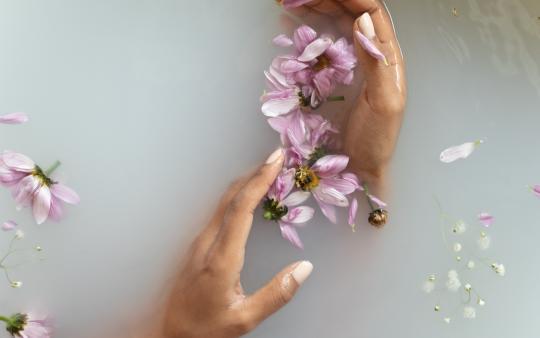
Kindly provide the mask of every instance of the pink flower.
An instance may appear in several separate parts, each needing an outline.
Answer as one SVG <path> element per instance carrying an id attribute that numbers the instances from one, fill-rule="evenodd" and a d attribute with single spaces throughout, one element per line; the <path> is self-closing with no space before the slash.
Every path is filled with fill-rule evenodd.
<path id="1" fill-rule="evenodd" d="M 23 154 L 7 151 L 0 155 L 0 183 L 10 189 L 18 208 L 27 207 L 32 207 L 34 217 L 37 223 L 41 224 L 49 218 L 57 221 L 61 218 L 63 211 L 63 202 L 71 204 L 78 204 L 80 199 L 76 192 L 64 185 L 49 178 L 47 174 L 29 158 Z M 48 171 L 52 172 L 57 167 L 55 167 Z M 56 166 L 60 164 L 57 162 Z"/>
<path id="2" fill-rule="evenodd" d="M 354 183 L 341 177 L 340 174 L 347 166 L 349 158 L 343 155 L 327 155 L 317 160 L 312 166 L 304 165 L 297 167 L 295 174 L 295 183 L 297 187 L 304 191 L 310 191 L 313 195 L 324 215 L 333 223 L 337 222 L 335 207 L 348 207 L 349 203 L 347 196 L 356 190 Z"/>
<path id="3" fill-rule="evenodd" d="M 540 198 L 540 185 L 535 185 L 530 187 L 532 191 L 536 196 Z"/>
<path id="4" fill-rule="evenodd" d="M 6 329 L 13 337 L 30 338 L 48 338 L 52 337 L 53 331 L 53 327 L 52 320 L 48 317 L 42 317 L 31 314 L 17 313 L 8 318 L 0 316 L 0 319 L 6 323 Z"/>
<path id="5" fill-rule="evenodd" d="M 353 51 L 353 46 L 347 43 L 346 38 L 341 38 L 334 42 L 330 36 L 325 36 L 317 37 L 317 33 L 311 27 L 303 25 L 294 32 L 293 41 L 296 52 L 292 55 L 287 55 L 278 57 L 273 61 L 272 65 L 276 70 L 285 75 L 289 83 L 294 82 L 314 89 L 309 100 L 312 107 L 316 107 L 331 95 L 337 84 L 351 84 L 354 76 L 353 70 L 356 65 L 356 58 Z"/>
<path id="6" fill-rule="evenodd" d="M 495 218 L 488 213 L 483 212 L 478 215 L 478 219 L 480 222 L 484 227 L 488 227 L 491 226 Z"/>
<path id="7" fill-rule="evenodd" d="M 310 195 L 308 192 L 298 191 L 291 193 L 294 186 L 294 181 L 295 169 L 284 169 L 278 176 L 268 192 L 267 197 L 263 205 L 264 213 L 263 217 L 268 220 L 273 220 L 278 222 L 283 237 L 299 248 L 304 248 L 295 227 L 302 225 L 311 219 L 314 214 L 314 210 L 310 207 L 298 205 L 306 201 Z"/>
<path id="8" fill-rule="evenodd" d="M 16 228 L 18 224 L 15 222 L 11 220 L 7 220 L 9 221 L 4 222 L 1 227 L 3 231 L 10 231 Z"/>
<path id="9" fill-rule="evenodd" d="M 28 121 L 28 117 L 25 113 L 19 112 L 15 113 L 12 113 L 0 116 L 0 123 L 5 124 L 20 124 Z"/>
<path id="10" fill-rule="evenodd" d="M 264 72 L 270 91 L 264 93 L 261 97 L 261 102 L 263 102 L 261 109 L 264 115 L 271 117 L 275 117 L 287 114 L 293 111 L 299 110 L 300 108 L 309 106 L 309 101 L 306 101 L 306 97 L 310 97 L 312 90 L 306 85 L 302 90 L 298 86 L 289 84 L 286 78 L 276 70 L 272 66 L 269 70 Z"/>

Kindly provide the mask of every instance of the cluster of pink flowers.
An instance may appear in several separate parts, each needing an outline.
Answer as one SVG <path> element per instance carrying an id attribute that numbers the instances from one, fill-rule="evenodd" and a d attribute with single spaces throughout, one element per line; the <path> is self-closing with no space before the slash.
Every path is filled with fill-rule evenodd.
<path id="1" fill-rule="evenodd" d="M 346 171 L 349 159 L 346 155 L 336 154 L 334 138 L 338 131 L 325 117 L 313 112 L 326 101 L 341 100 L 345 98 L 331 96 L 338 85 L 348 85 L 352 83 L 356 61 L 352 45 L 344 38 L 336 39 L 326 35 L 318 36 L 316 31 L 305 25 L 298 28 L 290 39 L 287 35 L 279 35 L 272 41 L 280 47 L 290 47 L 292 52 L 275 58 L 272 62 L 269 70 L 264 72 L 267 82 L 268 90 L 261 97 L 263 114 L 267 116 L 269 125 L 279 133 L 286 157 L 284 169 L 271 187 L 263 204 L 264 218 L 278 222 L 283 237 L 299 248 L 304 248 L 295 228 L 304 224 L 314 216 L 314 210 L 307 206 L 298 206 L 312 196 L 325 216 L 333 223 L 337 223 L 336 208 L 349 208 L 349 225 L 354 226 L 358 205 L 358 201 L 353 197 L 355 191 L 365 191 L 356 175 Z M 374 202 L 380 206 L 385 204 L 368 194 L 371 198 L 370 203 Z"/>

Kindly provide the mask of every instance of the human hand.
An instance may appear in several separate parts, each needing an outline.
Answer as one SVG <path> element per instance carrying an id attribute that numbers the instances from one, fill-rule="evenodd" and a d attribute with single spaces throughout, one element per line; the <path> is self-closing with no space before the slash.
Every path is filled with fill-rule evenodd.
<path id="1" fill-rule="evenodd" d="M 300 7 L 290 11 L 294 14 L 303 17 L 323 16 L 330 19 L 346 35 L 352 37 L 352 31 L 358 31 L 371 40 L 380 51 L 385 55 L 388 65 L 371 57 L 354 38 L 356 51 L 364 81 L 361 85 L 357 102 L 348 114 L 348 120 L 344 128 L 344 149 L 350 158 L 350 168 L 358 174 L 364 182 L 370 183 L 376 186 L 382 182 L 387 168 L 394 151 L 402 121 L 406 101 L 407 91 L 404 62 L 391 19 L 383 4 L 376 0 L 312 0 Z"/>
<path id="2" fill-rule="evenodd" d="M 293 263 L 281 271 L 265 286 L 252 295 L 245 295 L 240 282 L 240 274 L 244 263 L 245 247 L 252 224 L 254 210 L 265 195 L 281 169 L 284 161 L 283 151 L 279 149 L 270 156 L 264 165 L 259 168 L 257 172 L 248 179 L 234 183 L 223 197 L 218 208 L 210 222 L 193 243 L 185 265 L 176 279 L 174 288 L 165 311 L 163 326 L 159 338 L 193 338 L 198 337 L 227 338 L 238 337 L 252 330 L 261 322 L 290 301 L 301 284 L 307 279 L 313 268 L 312 264 L 306 261 Z"/>

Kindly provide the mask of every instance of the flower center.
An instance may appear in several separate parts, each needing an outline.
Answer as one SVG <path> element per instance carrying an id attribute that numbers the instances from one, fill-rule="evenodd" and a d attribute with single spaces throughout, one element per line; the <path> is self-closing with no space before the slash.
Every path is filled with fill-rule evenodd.
<path id="1" fill-rule="evenodd" d="M 277 221 L 279 220 L 288 213 L 288 207 L 283 205 L 283 206 L 279 204 L 279 202 L 273 199 L 268 198 L 264 201 L 263 205 L 263 209 L 264 211 L 263 216 L 266 220 L 270 220 Z"/>
<path id="2" fill-rule="evenodd" d="M 41 184 L 47 186 L 47 187 L 51 186 L 54 182 L 48 177 L 46 175 L 40 167 L 36 165 L 32 173 L 32 175 L 40 180 Z"/>
<path id="3" fill-rule="evenodd" d="M 319 182 L 319 178 L 314 171 L 307 166 L 301 166 L 296 169 L 295 176 L 295 181 L 296 187 L 304 191 L 310 191 L 318 186 Z"/>
<path id="4" fill-rule="evenodd" d="M 301 106 L 306 107 L 310 105 L 310 100 L 301 92 L 303 91 L 299 91 L 297 95 L 298 95 L 300 104 Z"/>
<path id="5" fill-rule="evenodd" d="M 317 58 L 317 62 L 313 67 L 314 70 L 319 71 L 324 69 L 328 67 L 331 63 L 330 59 L 324 54 L 322 54 Z"/>
<path id="6" fill-rule="evenodd" d="M 315 147 L 314 151 L 309 155 L 308 164 L 310 166 L 311 166 L 316 163 L 319 159 L 325 156 L 326 156 L 326 149 L 325 149 L 322 147 Z"/>

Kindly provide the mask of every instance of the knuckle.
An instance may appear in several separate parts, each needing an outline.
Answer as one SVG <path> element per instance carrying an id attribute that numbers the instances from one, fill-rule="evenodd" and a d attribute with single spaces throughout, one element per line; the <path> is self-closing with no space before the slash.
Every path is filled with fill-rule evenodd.
<path id="1" fill-rule="evenodd" d="M 292 290 L 289 288 L 281 288 L 275 293 L 274 300 L 275 304 L 278 305 L 282 305 L 287 303 L 292 299 L 294 294 Z"/>
<path id="2" fill-rule="evenodd" d="M 256 324 L 249 314 L 245 311 L 240 311 L 237 316 L 232 325 L 232 326 L 237 333 L 242 335 L 251 331 L 256 327 Z"/>
<path id="3" fill-rule="evenodd" d="M 400 95 L 398 96 L 394 96 L 389 98 L 385 100 L 377 100 L 376 103 L 372 103 L 372 107 L 374 111 L 378 113 L 383 114 L 390 116 L 393 116 L 402 114 L 405 108 L 405 99 Z"/>

